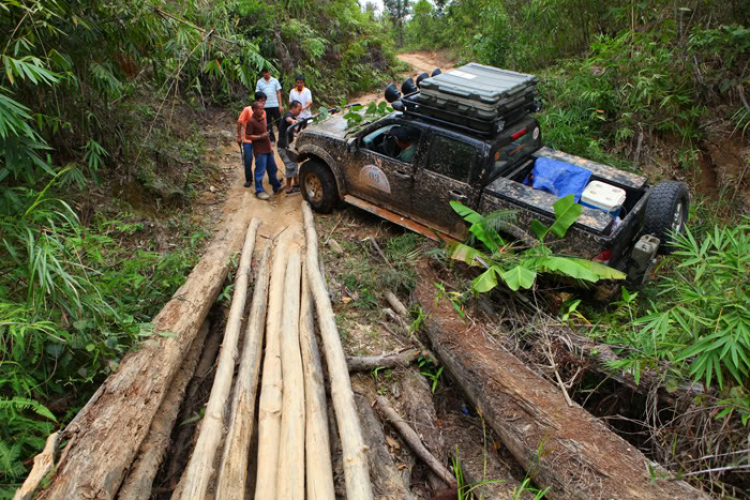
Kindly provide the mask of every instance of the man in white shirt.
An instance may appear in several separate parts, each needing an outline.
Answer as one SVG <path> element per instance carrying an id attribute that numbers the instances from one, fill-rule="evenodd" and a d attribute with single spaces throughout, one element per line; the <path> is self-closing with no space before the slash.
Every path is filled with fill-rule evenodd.
<path id="1" fill-rule="evenodd" d="M 267 127 L 272 145 L 276 140 L 273 129 L 273 123 L 277 124 L 277 126 L 283 112 L 281 93 L 282 88 L 278 80 L 272 77 L 269 69 L 265 68 L 262 71 L 262 78 L 257 81 L 255 92 L 261 92 L 266 95 L 267 99 L 264 108 L 266 115 Z"/>
<path id="2" fill-rule="evenodd" d="M 290 91 L 289 98 L 289 102 L 297 101 L 302 104 L 302 111 L 300 114 L 298 119 L 303 120 L 312 117 L 311 107 L 313 103 L 311 92 L 309 89 L 305 87 L 305 77 L 299 74 L 296 78 L 296 86 Z"/>

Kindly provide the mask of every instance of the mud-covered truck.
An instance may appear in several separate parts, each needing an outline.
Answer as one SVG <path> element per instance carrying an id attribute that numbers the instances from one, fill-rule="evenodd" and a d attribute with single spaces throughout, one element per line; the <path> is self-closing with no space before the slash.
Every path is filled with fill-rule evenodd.
<path id="1" fill-rule="evenodd" d="M 422 78 L 419 88 L 408 78 L 400 92 L 392 85 L 386 89 L 386 98 L 396 111 L 353 132 L 342 115 L 333 115 L 300 131 L 293 147 L 301 164 L 300 177 L 303 197 L 320 213 L 330 213 L 341 200 L 429 237 L 464 240 L 468 226 L 449 204 L 454 199 L 484 215 L 500 210 L 514 210 L 515 219 L 500 229 L 516 239 L 531 240 L 530 223 L 536 219 L 546 224 L 554 221 L 553 204 L 561 197 L 572 193 L 582 206 L 582 213 L 565 237 L 550 244 L 556 253 L 597 260 L 627 273 L 630 283 L 640 284 L 653 267 L 657 253 L 668 253 L 674 232 L 683 231 L 688 217 L 689 191 L 683 182 L 665 181 L 651 187 L 645 177 L 544 147 L 539 123 L 532 114 L 539 109 L 534 77 L 471 63 L 459 69 Z"/>

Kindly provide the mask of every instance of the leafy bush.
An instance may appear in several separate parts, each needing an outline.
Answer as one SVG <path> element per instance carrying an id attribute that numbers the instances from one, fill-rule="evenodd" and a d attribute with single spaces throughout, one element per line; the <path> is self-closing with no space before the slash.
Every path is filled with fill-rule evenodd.
<path id="1" fill-rule="evenodd" d="M 747 377 L 750 370 L 750 218 L 745 218 L 744 222 L 734 227 L 716 227 L 698 240 L 689 230 L 676 238 L 676 256 L 681 258 L 674 271 L 663 278 L 659 296 L 650 313 L 636 320 L 639 331 L 633 346 L 643 353 L 649 353 L 657 359 L 664 359 L 678 363 L 684 361 L 689 363 L 689 372 L 695 380 L 704 382 L 708 387 L 716 379 L 721 387 L 734 384 L 747 388 Z"/>

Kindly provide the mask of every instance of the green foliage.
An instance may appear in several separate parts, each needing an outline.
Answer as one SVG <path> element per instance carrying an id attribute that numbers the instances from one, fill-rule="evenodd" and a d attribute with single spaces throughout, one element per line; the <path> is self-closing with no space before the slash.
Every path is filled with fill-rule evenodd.
<path id="1" fill-rule="evenodd" d="M 431 382 L 431 391 L 434 395 L 440 378 L 444 370 L 444 366 L 439 364 L 438 362 L 431 358 L 427 358 L 421 355 L 417 359 L 418 365 L 420 369 L 420 374 L 428 378 Z"/>
<path id="2" fill-rule="evenodd" d="M 602 279 L 625 279 L 625 274 L 599 263 L 578 258 L 553 255 L 550 249 L 544 245 L 545 239 L 550 232 L 559 238 L 563 238 L 568 230 L 581 214 L 581 207 L 574 202 L 574 196 L 570 195 L 560 199 L 554 204 L 555 220 L 550 228 L 535 219 L 530 227 L 539 239 L 539 245 L 514 251 L 513 245 L 505 240 L 490 221 L 504 218 L 507 214 L 494 214 L 483 216 L 458 202 L 452 201 L 450 206 L 470 224 L 469 231 L 483 246 L 483 250 L 464 244 L 452 244 L 449 252 L 452 259 L 464 262 L 470 265 L 484 267 L 485 271 L 472 281 L 472 291 L 479 293 L 485 293 L 495 288 L 499 278 L 513 291 L 532 288 L 539 272 L 556 274 L 594 283 Z"/>
<path id="3" fill-rule="evenodd" d="M 746 386 L 750 359 L 750 220 L 746 217 L 744 222 L 734 227 L 718 227 L 704 235 L 701 242 L 688 230 L 684 235 L 678 235 L 675 255 L 681 258 L 674 273 L 665 277 L 658 307 L 636 321 L 641 337 L 649 339 L 654 345 L 650 351 L 659 359 L 667 359 L 674 362 L 689 361 L 689 372 L 694 379 L 702 381 L 709 387 L 714 377 L 723 388 L 728 382 L 727 377 L 739 386 Z"/>
<path id="4" fill-rule="evenodd" d="M 174 109 L 179 98 L 201 111 L 211 104 L 245 101 L 254 90 L 260 68 L 284 68 L 279 77 L 288 90 L 293 75 L 304 73 L 318 103 L 379 84 L 389 72 L 394 56 L 384 28 L 360 11 L 356 0 L 335 0 L 324 3 L 293 1 L 282 5 L 253 0 L 225 0 L 205 2 L 53 0 L 26 1 L 0 0 L 0 255 L 0 449 L 0 483 L 10 484 L 21 480 L 30 456 L 42 449 L 45 437 L 59 422 L 63 425 L 101 379 L 116 369 L 123 354 L 152 335 L 149 320 L 183 280 L 194 263 L 203 237 L 192 225 L 160 213 L 172 238 L 165 252 L 137 217 L 110 215 L 120 206 L 115 199 L 94 210 L 94 204 L 116 184 L 115 194 L 129 200 L 156 199 L 158 207 L 172 206 L 194 195 L 194 183 L 204 182 L 207 173 L 201 161 L 202 145 L 195 138 L 196 126 Z M 371 308 L 375 297 L 364 295 L 362 300 Z M 138 246 L 129 243 L 140 231 Z M 68 402 L 52 406 L 68 394 Z M 47 412 L 45 407 L 70 409 Z"/>
<path id="5" fill-rule="evenodd" d="M 347 121 L 347 127 L 350 133 L 355 132 L 364 126 L 385 117 L 394 110 L 384 101 L 379 103 L 371 102 L 366 108 L 360 105 L 352 106 L 343 116 Z M 364 108 L 364 114 L 361 112 Z"/>

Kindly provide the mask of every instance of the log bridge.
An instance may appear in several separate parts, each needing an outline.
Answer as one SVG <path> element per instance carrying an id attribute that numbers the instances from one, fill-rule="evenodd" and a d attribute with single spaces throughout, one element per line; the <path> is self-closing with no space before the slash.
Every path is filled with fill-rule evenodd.
<path id="1" fill-rule="evenodd" d="M 369 369 L 372 363 L 403 367 L 428 352 L 437 357 L 519 462 L 540 487 L 550 487 L 548 497 L 562 499 L 601 499 L 709 498 L 651 462 L 579 406 L 569 406 L 557 388 L 537 376 L 514 357 L 457 320 L 450 307 L 435 302 L 435 290 L 421 284 L 415 295 L 428 315 L 426 332 L 433 350 L 411 349 L 382 358 L 346 359 L 318 256 L 318 240 L 310 207 L 302 201 L 304 241 L 290 242 L 287 237 L 260 251 L 255 248 L 260 222 L 254 219 L 245 227 L 229 226 L 215 238 L 182 287 L 154 319 L 154 339 L 128 355 L 65 429 L 51 435 L 43 452 L 35 458 L 31 474 L 16 494 L 15 499 L 149 499 L 156 494 L 154 480 L 163 463 L 187 393 L 194 393 L 191 382 L 202 368 L 209 343 L 208 315 L 225 283 L 234 253 L 242 246 L 232 297 L 206 408 L 197 430 L 189 460 L 169 491 L 173 500 L 233 499 L 334 500 L 337 494 L 351 500 L 373 500 L 378 492 L 393 491 L 402 498 L 412 498 L 408 482 L 401 484 L 381 441 L 383 433 L 366 422 L 376 422 L 372 408 L 376 406 L 436 477 L 455 492 L 457 484 L 446 464 L 436 459 L 420 437 L 384 398 L 368 402 L 353 393 L 348 372 Z M 344 486 L 335 491 L 331 449 L 332 435 L 340 442 Z M 333 409 L 335 428 L 329 427 L 329 406 Z M 366 444 L 360 415 L 365 419 L 369 448 Z M 376 484 L 385 475 L 390 486 Z"/>

